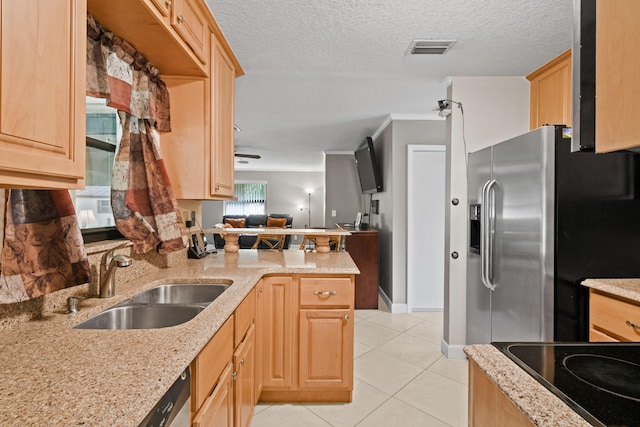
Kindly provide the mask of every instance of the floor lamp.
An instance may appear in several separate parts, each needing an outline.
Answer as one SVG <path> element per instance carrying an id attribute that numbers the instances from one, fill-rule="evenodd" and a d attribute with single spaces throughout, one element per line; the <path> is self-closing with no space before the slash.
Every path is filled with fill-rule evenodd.
<path id="1" fill-rule="evenodd" d="M 305 189 L 305 191 L 308 195 L 308 227 L 311 228 L 311 194 L 313 193 L 313 189 L 307 188 L 309 189 Z"/>

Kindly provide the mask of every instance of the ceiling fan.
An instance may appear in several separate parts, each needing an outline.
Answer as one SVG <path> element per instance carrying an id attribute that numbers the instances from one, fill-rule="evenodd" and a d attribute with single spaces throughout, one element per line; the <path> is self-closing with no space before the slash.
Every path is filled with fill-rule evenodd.
<path id="1" fill-rule="evenodd" d="M 234 156 L 240 158 L 256 159 L 256 160 L 261 158 L 261 156 L 256 154 L 249 154 L 234 152 Z M 241 132 L 241 130 L 234 122 L 234 133 L 237 132 Z"/>
<path id="2" fill-rule="evenodd" d="M 261 156 L 256 154 L 235 153 L 234 153 L 234 156 L 239 158 L 243 158 L 256 159 L 256 160 L 261 158 Z"/>

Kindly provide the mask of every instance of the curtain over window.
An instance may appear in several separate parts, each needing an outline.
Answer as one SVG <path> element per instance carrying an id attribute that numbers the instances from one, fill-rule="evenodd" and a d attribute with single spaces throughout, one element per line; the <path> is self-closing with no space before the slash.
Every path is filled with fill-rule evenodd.
<path id="1" fill-rule="evenodd" d="M 237 200 L 225 202 L 224 213 L 226 215 L 240 215 L 261 214 L 265 214 L 266 210 L 266 183 L 236 183 L 234 186 L 234 195 Z"/>
<path id="2" fill-rule="evenodd" d="M 5 215 L 3 250 L 0 259 L 0 304 L 12 303 L 38 297 L 55 291 L 90 282 L 90 267 L 74 208 L 68 190 L 32 190 L 10 189 L 6 198 L 6 209 L 0 209 Z M 3 192 L 1 203 L 5 203 L 5 197 Z"/>
<path id="3" fill-rule="evenodd" d="M 158 131 L 170 131 L 169 93 L 163 81 L 159 78 L 160 72 L 145 57 L 126 41 L 105 30 L 88 14 L 87 67 L 87 95 L 106 98 L 108 105 L 118 110 L 123 132 L 122 140 L 116 152 L 112 178 L 111 202 L 117 229 L 134 244 L 134 252 L 143 253 L 155 249 L 162 254 L 182 249 L 187 246 L 186 232 L 161 154 Z"/>

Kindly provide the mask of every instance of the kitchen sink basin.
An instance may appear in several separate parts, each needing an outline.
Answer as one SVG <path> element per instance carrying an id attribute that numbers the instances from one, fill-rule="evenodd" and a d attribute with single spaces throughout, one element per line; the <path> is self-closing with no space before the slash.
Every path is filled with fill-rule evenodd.
<path id="1" fill-rule="evenodd" d="M 80 329 L 154 329 L 175 326 L 186 322 L 192 319 L 223 293 L 233 282 L 229 280 L 222 280 L 217 283 L 174 283 L 161 285 L 142 292 L 78 324 L 73 328 Z"/>
<path id="2" fill-rule="evenodd" d="M 206 307 L 199 305 L 160 305 L 146 304 L 141 305 L 117 306 L 106 310 L 94 316 L 75 326 L 76 329 L 107 329 L 111 330 L 122 329 L 148 329 L 163 328 L 178 325 L 186 322 L 192 319 Z"/>
<path id="3" fill-rule="evenodd" d="M 214 284 L 209 283 L 205 284 L 167 284 L 158 286 L 147 290 L 118 305 L 143 304 L 202 304 L 207 305 L 217 298 L 229 287 L 231 283 L 216 283 Z"/>

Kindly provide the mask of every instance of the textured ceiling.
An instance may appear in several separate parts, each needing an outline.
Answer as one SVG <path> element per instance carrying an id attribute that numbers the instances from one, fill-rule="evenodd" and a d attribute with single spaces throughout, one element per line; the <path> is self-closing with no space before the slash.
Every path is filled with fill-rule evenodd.
<path id="1" fill-rule="evenodd" d="M 324 151 L 352 151 L 364 137 L 373 134 L 390 114 L 433 115 L 437 100 L 445 96 L 444 79 L 455 76 L 524 76 L 570 47 L 572 30 L 572 0 L 223 0 L 206 0 L 246 73 L 236 80 L 236 98 L 235 121 L 242 131 L 235 133 L 236 152 L 260 154 L 262 159 L 239 165 L 236 158 L 236 170 L 322 170 Z M 406 56 L 412 38 L 453 39 L 458 41 L 447 54 L 440 56 Z"/>

